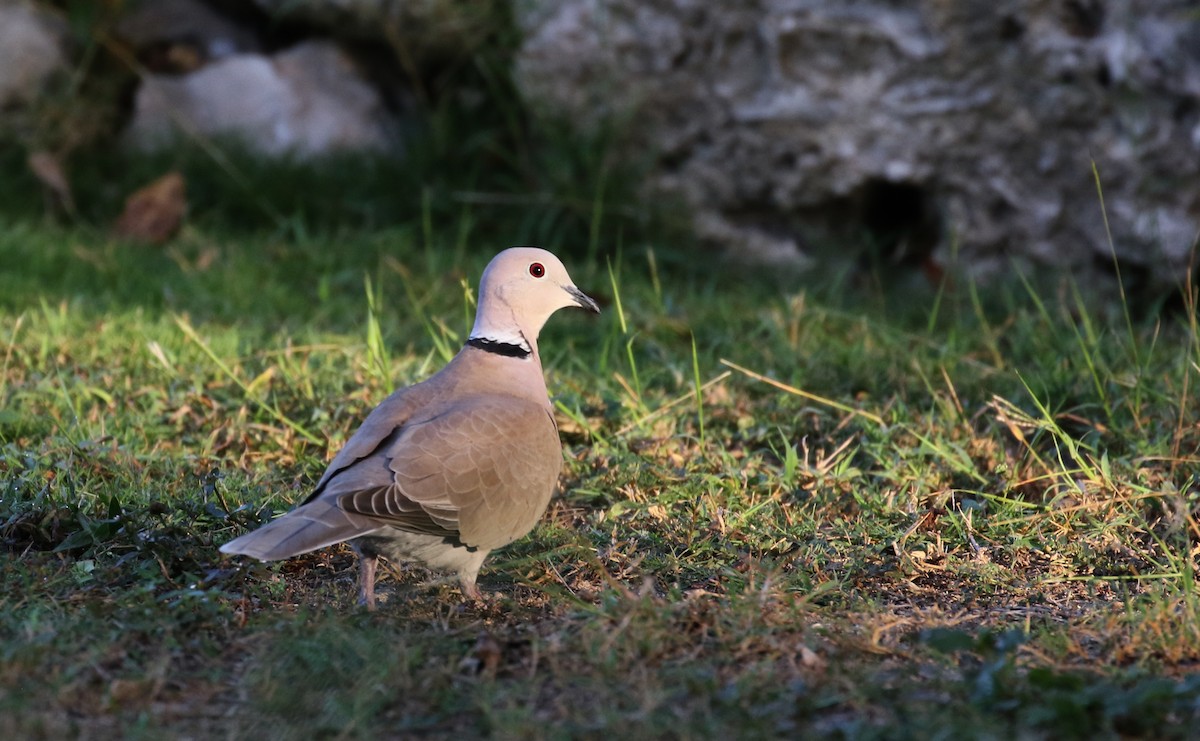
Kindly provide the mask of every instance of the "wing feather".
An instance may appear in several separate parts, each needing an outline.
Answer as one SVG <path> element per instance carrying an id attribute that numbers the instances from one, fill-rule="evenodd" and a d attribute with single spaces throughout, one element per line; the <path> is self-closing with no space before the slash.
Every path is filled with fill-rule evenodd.
<path id="1" fill-rule="evenodd" d="M 474 547 L 495 548 L 512 541 L 529 531 L 546 508 L 561 469 L 561 449 L 553 419 L 542 405 L 514 397 L 491 395 L 462 397 L 436 406 L 396 431 L 370 458 L 373 473 L 384 463 L 391 473 L 390 487 L 359 487 L 359 478 L 350 475 L 365 459 L 330 481 L 329 490 L 344 511 L 409 530 L 446 535 Z"/>

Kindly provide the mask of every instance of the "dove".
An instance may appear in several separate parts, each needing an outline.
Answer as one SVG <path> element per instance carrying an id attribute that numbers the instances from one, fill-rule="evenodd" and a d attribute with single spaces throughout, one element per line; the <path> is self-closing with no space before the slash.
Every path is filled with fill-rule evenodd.
<path id="1" fill-rule="evenodd" d="M 417 562 L 433 569 L 457 574 L 464 597 L 478 602 L 477 574 L 489 553 L 527 534 L 545 512 L 562 466 L 562 450 L 541 365 L 537 339 L 547 319 L 561 308 L 580 307 L 599 314 L 598 304 L 575 286 L 560 260 L 548 251 L 532 247 L 515 247 L 501 251 L 487 266 L 481 278 L 474 326 L 464 346 L 446 366 L 424 381 L 395 391 L 372 411 L 330 464 L 304 503 L 266 525 L 220 546 L 224 554 L 243 554 L 264 561 L 285 559 L 347 540 L 359 558 L 359 603 L 374 610 L 377 558 Z"/>

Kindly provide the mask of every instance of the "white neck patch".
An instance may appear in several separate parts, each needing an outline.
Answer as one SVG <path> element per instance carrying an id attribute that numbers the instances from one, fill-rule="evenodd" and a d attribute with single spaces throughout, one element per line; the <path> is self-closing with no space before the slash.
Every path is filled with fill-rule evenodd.
<path id="1" fill-rule="evenodd" d="M 473 330 L 468 340 L 479 340 L 491 343 L 516 346 L 527 353 L 532 353 L 532 349 L 529 342 L 519 330 L 514 329 L 498 331 L 494 330 L 488 331 L 483 331 Z"/>

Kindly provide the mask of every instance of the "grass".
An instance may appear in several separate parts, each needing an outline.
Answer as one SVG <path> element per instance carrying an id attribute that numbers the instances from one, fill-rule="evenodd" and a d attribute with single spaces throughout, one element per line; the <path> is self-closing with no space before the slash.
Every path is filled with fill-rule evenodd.
<path id="1" fill-rule="evenodd" d="M 298 236 L 192 225 L 165 252 L 119 243 L 92 226 L 54 227 L 9 215 L 0 230 L 0 396 L 0 528 L 6 552 L 0 603 L 0 727 L 7 738 L 69 735 L 337 737 L 491 735 L 502 737 L 643 736 L 1186 736 L 1200 713 L 1200 611 L 1194 585 L 1199 431 L 1194 390 L 1200 346 L 1192 313 L 1128 328 L 1123 312 L 1070 286 L 1027 281 L 991 288 L 930 286 L 878 295 L 837 280 L 798 283 L 693 264 L 664 244 L 628 249 L 605 264 L 567 258 L 577 280 L 609 304 L 603 317 L 555 316 L 541 342 L 567 451 L 562 493 L 532 536 L 493 556 L 480 579 L 496 603 L 462 607 L 452 585 L 403 565 L 384 579 L 385 607 L 368 615 L 353 606 L 353 557 L 341 546 L 271 566 L 222 559 L 216 546 L 300 500 L 363 416 L 390 388 L 431 374 L 469 329 L 473 284 L 492 250 L 462 222 Z"/>

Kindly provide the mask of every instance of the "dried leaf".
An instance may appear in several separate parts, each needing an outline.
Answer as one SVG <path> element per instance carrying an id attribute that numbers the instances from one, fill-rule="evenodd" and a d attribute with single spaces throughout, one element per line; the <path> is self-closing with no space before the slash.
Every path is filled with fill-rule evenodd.
<path id="1" fill-rule="evenodd" d="M 202 67 L 206 62 L 204 50 L 194 43 L 172 43 L 164 52 L 164 60 L 170 72 L 180 74 L 192 72 Z"/>
<path id="2" fill-rule="evenodd" d="M 471 652 L 460 661 L 459 669 L 474 674 L 482 674 L 490 676 L 494 676 L 503 657 L 503 650 L 495 638 L 486 632 L 481 632 Z"/>
<path id="3" fill-rule="evenodd" d="M 801 665 L 806 668 L 819 671 L 824 670 L 827 666 L 827 661 L 813 650 L 804 644 L 800 644 L 799 649 Z"/>
<path id="4" fill-rule="evenodd" d="M 45 151 L 36 151 L 30 153 L 27 159 L 27 165 L 35 177 L 49 190 L 68 213 L 73 213 L 75 209 L 71 188 L 60 160 L 54 155 Z"/>
<path id="5" fill-rule="evenodd" d="M 124 210 L 115 225 L 115 234 L 124 238 L 154 244 L 164 244 L 178 232 L 187 208 L 185 181 L 179 172 L 170 172 L 134 193 L 126 199 Z"/>

